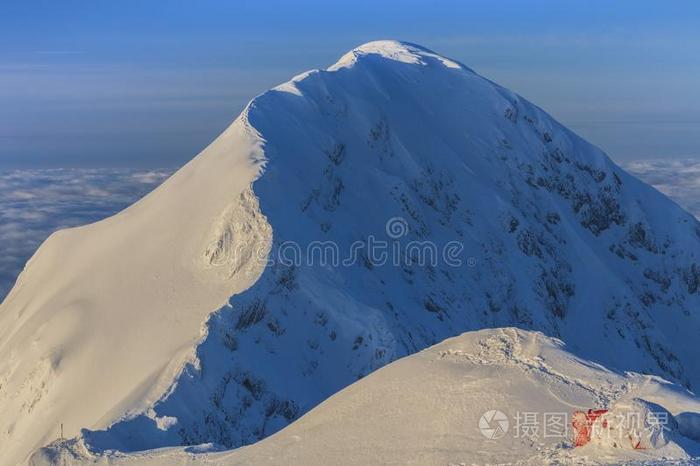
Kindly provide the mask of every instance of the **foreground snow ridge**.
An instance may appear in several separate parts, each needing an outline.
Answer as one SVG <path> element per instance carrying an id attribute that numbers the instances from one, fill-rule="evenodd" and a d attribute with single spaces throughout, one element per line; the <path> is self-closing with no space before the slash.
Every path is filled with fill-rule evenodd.
<path id="1" fill-rule="evenodd" d="M 50 458 L 53 462 L 168 465 L 173 464 L 279 464 L 302 465 L 419 464 L 423 465 L 468 464 L 591 464 L 689 461 L 700 452 L 700 401 L 690 393 L 657 377 L 616 373 L 578 358 L 567 352 L 562 342 L 539 333 L 505 328 L 466 333 L 391 364 L 334 395 L 284 430 L 251 446 L 228 452 L 217 452 L 209 446 L 169 449 L 128 455 L 117 453 L 90 454 L 78 440 L 62 450 L 46 449 L 33 458 L 38 466 Z M 628 429 L 603 435 L 584 448 L 571 448 L 571 436 L 555 425 L 545 424 L 545 415 L 563 414 L 570 423 L 573 410 L 593 406 L 627 406 L 631 403 L 654 404 L 656 412 L 666 414 L 662 438 L 647 449 L 634 449 L 628 438 Z M 494 436 L 492 431 L 482 428 L 481 418 L 492 409 L 505 415 L 504 431 Z M 526 426 L 524 418 L 529 412 L 538 415 Z"/>
<path id="2" fill-rule="evenodd" d="M 326 70 L 309 71 L 255 98 L 220 137 L 149 196 L 115 216 L 95 224 L 56 233 L 35 253 L 0 309 L 0 464 L 18 464 L 44 445 L 53 445 L 40 458 L 70 458 L 68 451 L 85 448 L 102 458 L 117 450 L 138 459 L 139 451 L 208 444 L 217 449 L 229 449 L 253 443 L 279 431 L 332 395 L 387 364 L 469 330 L 514 326 L 561 339 L 577 357 L 623 371 L 654 374 L 692 390 L 700 386 L 696 339 L 700 331 L 700 223 L 669 199 L 620 169 L 606 155 L 556 122 L 539 108 L 455 62 L 416 45 L 381 40 L 358 47 Z M 410 260 L 386 264 L 362 247 L 351 265 L 282 261 L 290 243 L 304 250 L 313 243 L 330 242 L 343 254 L 369 244 L 374 237 L 402 251 L 407 242 L 461 245 L 459 262 Z M 505 377 L 495 391 L 516 389 Z M 388 229 L 388 221 L 398 219 L 400 230 Z M 56 443 L 63 423 L 66 440 Z M 647 406 L 630 399 L 627 408 Z"/>

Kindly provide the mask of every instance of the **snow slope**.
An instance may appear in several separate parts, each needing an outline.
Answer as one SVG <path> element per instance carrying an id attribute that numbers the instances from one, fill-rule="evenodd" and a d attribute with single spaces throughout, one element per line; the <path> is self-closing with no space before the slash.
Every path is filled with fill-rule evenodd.
<path id="1" fill-rule="evenodd" d="M 536 330 L 563 339 L 575 355 L 619 369 L 656 374 L 694 389 L 700 386 L 696 336 L 700 333 L 700 227 L 697 220 L 657 191 L 625 173 L 602 152 L 570 132 L 537 107 L 457 63 L 418 46 L 392 41 L 363 44 L 326 70 L 309 71 L 256 98 L 222 136 L 151 195 L 120 214 L 97 224 L 54 234 L 37 252 L 0 309 L 0 449 L 7 465 L 23 460 L 32 450 L 55 439 L 63 422 L 68 438 L 79 432 L 92 449 L 132 451 L 170 446 L 212 443 L 229 448 L 253 442 L 276 432 L 337 391 L 390 362 L 470 329 L 510 326 Z M 321 240 L 352 261 L 323 263 L 306 251 Z M 368 249 L 373 240 L 386 241 L 399 260 L 385 263 Z M 421 261 L 415 242 L 429 242 L 441 251 L 436 260 Z M 301 251 L 301 261 L 289 260 L 290 243 Z"/>
<path id="2" fill-rule="evenodd" d="M 240 262 L 236 276 L 226 275 L 206 263 L 203 253 L 222 233 L 216 229 L 232 216 L 250 227 L 235 240 L 263 245 L 270 240 L 270 227 L 257 209 L 257 200 L 250 193 L 250 184 L 259 172 L 259 143 L 240 119 L 197 158 L 145 199 L 115 216 L 90 226 L 56 232 L 43 244 L 25 268 L 0 310 L 0 464 L 16 464 L 33 450 L 57 438 L 63 423 L 65 436 L 75 436 L 81 428 L 103 429 L 129 412 L 145 409 L 166 391 L 202 336 L 202 324 L 210 312 L 225 304 L 229 296 L 247 287 L 262 269 L 260 261 Z"/>
<path id="3" fill-rule="evenodd" d="M 533 332 L 506 328 L 466 333 L 390 364 L 334 395 L 282 431 L 253 445 L 228 452 L 206 452 L 206 447 L 184 449 L 176 448 L 126 455 L 118 453 L 91 455 L 79 441 L 72 442 L 69 449 L 59 450 L 48 448 L 35 455 L 33 464 L 128 464 L 305 465 L 415 464 L 424 465 L 468 464 L 590 464 L 688 461 L 700 454 L 700 443 L 687 436 L 700 437 L 700 428 L 692 430 L 692 419 L 700 422 L 700 401 L 688 392 L 659 378 L 630 373 L 620 374 L 582 360 L 569 353 L 562 342 Z M 671 414 L 663 424 L 665 440 L 652 449 L 634 450 L 622 434 L 617 447 L 592 444 L 582 448 L 571 448 L 571 416 L 574 410 L 620 405 L 631 400 L 643 400 L 654 405 L 657 411 Z M 492 409 L 503 413 L 508 423 L 502 437 L 480 429 L 480 417 Z M 566 427 L 549 424 L 545 431 L 544 413 L 561 416 Z M 537 413 L 535 422 L 525 422 L 526 413 Z"/>

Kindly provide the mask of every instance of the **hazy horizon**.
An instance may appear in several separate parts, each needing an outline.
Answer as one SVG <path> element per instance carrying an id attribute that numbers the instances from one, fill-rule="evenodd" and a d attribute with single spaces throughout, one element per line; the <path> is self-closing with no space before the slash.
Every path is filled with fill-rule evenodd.
<path id="1" fill-rule="evenodd" d="M 620 161 L 644 158 L 692 158 L 700 156 L 700 36 L 694 24 L 700 4 L 688 1 L 665 4 L 650 2 L 521 3 L 449 2 L 428 6 L 420 2 L 357 2 L 328 5 L 322 2 L 198 2 L 195 8 L 184 3 L 161 5 L 132 2 L 29 2 L 2 5 L 0 20 L 0 168 L 89 167 L 178 167 L 212 141 L 237 115 L 249 99 L 307 69 L 325 68 L 354 46 L 374 39 L 393 38 L 418 43 L 462 62 L 488 78 L 521 94 Z"/>

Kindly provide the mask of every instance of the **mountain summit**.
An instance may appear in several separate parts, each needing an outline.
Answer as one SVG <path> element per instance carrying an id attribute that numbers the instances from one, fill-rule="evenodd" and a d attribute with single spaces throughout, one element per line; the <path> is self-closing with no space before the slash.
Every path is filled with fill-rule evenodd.
<path id="1" fill-rule="evenodd" d="M 57 439 L 62 423 L 67 437 L 79 435 L 90 449 L 132 451 L 167 446 L 211 443 L 232 448 L 273 434 L 334 393 L 388 363 L 471 329 L 513 326 L 560 338 L 576 356 L 618 369 L 655 374 L 694 389 L 700 385 L 696 338 L 700 333 L 700 226 L 696 219 L 660 193 L 620 169 L 604 153 L 571 132 L 539 108 L 454 61 L 413 44 L 379 40 L 354 49 L 329 68 L 307 72 L 255 98 L 220 137 L 158 189 L 120 214 L 92 225 L 55 233 L 37 251 L 0 308 L 0 450 L 9 465 L 25 459 L 32 451 Z"/>

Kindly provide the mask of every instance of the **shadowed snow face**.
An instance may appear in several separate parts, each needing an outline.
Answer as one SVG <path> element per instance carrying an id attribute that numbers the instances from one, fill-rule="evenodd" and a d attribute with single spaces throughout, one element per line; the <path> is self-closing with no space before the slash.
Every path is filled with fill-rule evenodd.
<path id="1" fill-rule="evenodd" d="M 0 265 L 0 301 L 4 298 L 24 265 L 43 241 L 53 232 L 62 228 L 72 227 L 94 222 L 118 212 L 149 192 L 171 174 L 171 170 L 93 169 L 52 169 L 48 170 L 22 170 L 0 171 Z"/>

